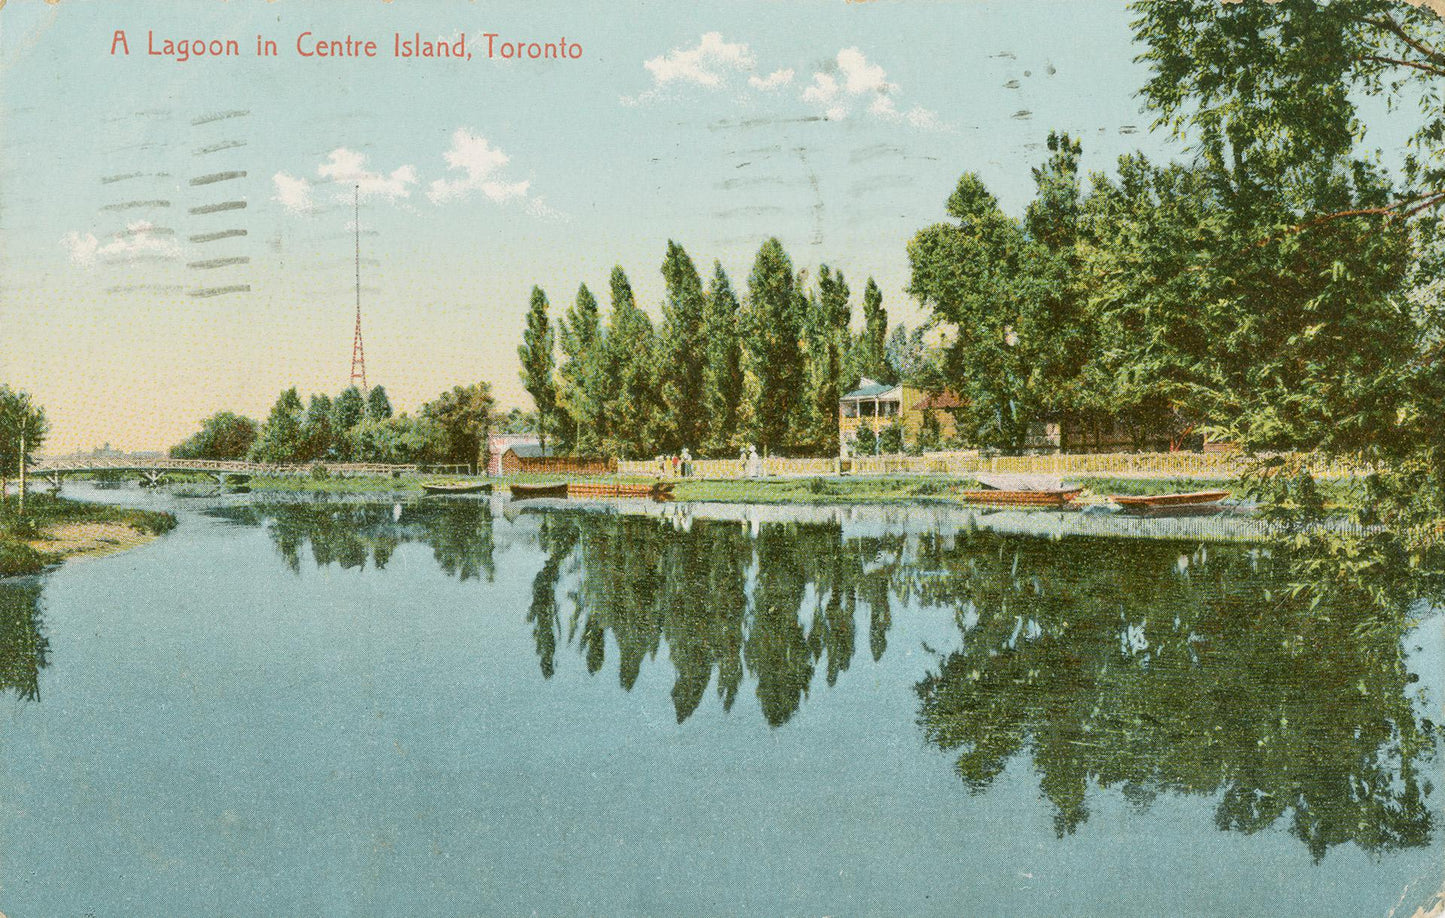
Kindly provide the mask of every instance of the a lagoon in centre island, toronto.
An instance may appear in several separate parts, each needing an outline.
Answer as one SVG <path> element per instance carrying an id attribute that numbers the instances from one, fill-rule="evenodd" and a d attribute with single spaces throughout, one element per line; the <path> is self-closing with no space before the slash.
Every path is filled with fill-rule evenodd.
<path id="1" fill-rule="evenodd" d="M 990 517 L 921 507 L 790 509 L 665 505 L 640 513 L 517 506 L 499 498 L 285 500 L 257 494 L 203 499 L 67 486 L 72 496 L 175 510 L 180 527 L 144 548 L 0 584 L 0 770 L 0 909 L 11 917 L 75 915 L 792 915 L 1407 916 L 1440 887 L 1445 853 L 1437 727 L 1442 705 L 1442 620 L 1403 577 L 1362 592 L 1324 565 L 1269 543 L 1026 535 L 990 529 Z"/>

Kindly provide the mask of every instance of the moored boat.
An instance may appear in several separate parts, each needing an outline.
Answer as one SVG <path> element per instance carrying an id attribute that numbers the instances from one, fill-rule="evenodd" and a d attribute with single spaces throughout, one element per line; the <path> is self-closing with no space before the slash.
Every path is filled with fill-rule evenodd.
<path id="1" fill-rule="evenodd" d="M 573 482 L 567 484 L 567 497 L 577 499 L 586 499 L 635 498 L 661 500 L 671 499 L 673 482 L 659 482 L 652 484 L 627 484 L 600 482 Z"/>
<path id="2" fill-rule="evenodd" d="M 1062 507 L 1074 501 L 1082 491 L 1082 488 L 1052 488 L 1048 489 L 1014 490 L 993 489 L 964 491 L 959 494 L 965 502 L 999 506 L 1022 507 Z"/>
<path id="3" fill-rule="evenodd" d="M 450 495 L 484 493 L 490 493 L 492 489 L 491 483 L 436 483 L 432 484 L 424 483 L 420 486 L 427 495 Z"/>
<path id="4" fill-rule="evenodd" d="M 516 499 L 547 498 L 567 498 L 568 484 L 560 481 L 559 483 L 537 484 L 510 484 L 511 498 Z"/>
<path id="5" fill-rule="evenodd" d="M 1230 492 L 1225 490 L 1215 490 L 1155 495 L 1112 495 L 1109 500 L 1127 509 L 1148 510 L 1202 506 L 1215 504 L 1229 496 Z"/>

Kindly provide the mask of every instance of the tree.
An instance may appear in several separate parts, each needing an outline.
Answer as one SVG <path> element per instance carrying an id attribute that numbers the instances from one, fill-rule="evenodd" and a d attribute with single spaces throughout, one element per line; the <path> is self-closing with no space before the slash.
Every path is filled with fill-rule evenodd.
<path id="1" fill-rule="evenodd" d="M 808 449 L 816 455 L 836 455 L 839 450 L 838 414 L 844 368 L 844 354 L 849 341 L 850 292 L 842 272 L 833 272 L 826 264 L 819 268 L 817 297 L 810 298 L 806 332 L 809 386 L 808 401 L 810 410 L 807 416 L 808 430 L 801 432 Z"/>
<path id="2" fill-rule="evenodd" d="M 424 405 L 421 410 L 421 417 L 431 424 L 432 450 L 439 461 L 446 464 L 465 465 L 473 469 L 479 465 L 485 465 L 488 457 L 482 455 L 490 432 L 495 403 L 489 382 L 479 382 L 469 386 L 457 386 Z"/>
<path id="3" fill-rule="evenodd" d="M 537 420 L 534 412 L 523 412 L 520 408 L 512 407 L 506 414 L 495 417 L 492 424 L 494 432 L 504 434 L 537 434 Z"/>
<path id="4" fill-rule="evenodd" d="M 348 453 L 359 461 L 394 464 L 410 464 L 423 460 L 429 450 L 436 446 L 439 440 L 439 434 L 430 421 L 414 419 L 404 414 L 399 417 L 368 417 L 347 431 Z"/>
<path id="5" fill-rule="evenodd" d="M 170 449 L 171 457 L 184 459 L 237 460 L 245 459 L 257 436 L 258 428 L 257 422 L 249 418 L 223 410 L 203 420 L 200 431 Z"/>
<path id="6" fill-rule="evenodd" d="M 745 363 L 752 405 L 749 434 L 763 450 L 782 450 L 790 441 L 789 421 L 792 407 L 805 383 L 803 354 L 800 344 L 802 333 L 802 309 L 791 262 L 779 239 L 770 238 L 760 247 L 749 278 L 747 304 L 744 315 Z"/>
<path id="7" fill-rule="evenodd" d="M 292 387 L 281 393 L 271 410 L 265 423 L 251 447 L 250 456 L 252 461 L 272 463 L 286 463 L 298 461 L 305 446 L 302 435 L 303 407 L 296 388 Z"/>
<path id="8" fill-rule="evenodd" d="M 584 282 L 579 287 L 575 302 L 559 326 L 561 349 L 565 358 L 560 370 L 560 383 L 558 388 L 559 420 L 565 419 L 561 436 L 565 447 L 577 455 L 594 455 L 600 452 L 603 435 L 605 395 L 603 388 L 603 333 L 597 301 Z"/>
<path id="9" fill-rule="evenodd" d="M 704 350 L 705 298 L 701 281 L 694 263 L 681 246 L 669 240 L 662 270 L 666 288 L 666 298 L 663 305 L 664 323 L 661 341 L 663 368 L 661 394 L 666 413 L 661 428 L 663 449 L 669 451 L 685 448 L 695 451 L 700 449 L 708 426 L 705 398 L 705 361 L 698 359 Z"/>
<path id="10" fill-rule="evenodd" d="M 1424 114 L 1410 142 L 1412 153 L 1406 169 L 1407 185 L 1378 200 L 1298 213 L 1285 227 L 1301 230 L 1337 219 L 1363 219 L 1375 223 L 1437 211 L 1445 201 L 1445 112 L 1440 103 L 1440 78 L 1445 75 L 1445 22 L 1424 4 L 1410 6 L 1389 0 L 1341 0 L 1323 5 L 1305 0 L 1219 5 L 1207 0 L 1139 0 L 1133 4 L 1135 38 L 1148 49 L 1140 57 L 1152 71 L 1142 93 L 1162 124 L 1191 136 L 1203 161 L 1238 194 L 1331 170 L 1341 157 L 1349 157 L 1368 135 L 1368 123 L 1359 117 L 1360 102 L 1372 96 L 1397 109 L 1416 108 Z"/>
<path id="11" fill-rule="evenodd" d="M 636 305 L 630 284 L 621 266 L 614 268 L 610 277 L 611 313 L 606 334 L 604 376 L 607 393 L 603 447 L 607 454 L 633 458 L 645 457 L 657 446 L 656 430 L 659 402 L 657 392 L 656 354 L 658 349 L 651 320 Z"/>
<path id="12" fill-rule="evenodd" d="M 721 263 L 715 261 L 714 270 L 704 301 L 703 386 L 702 400 L 707 425 L 702 450 L 707 455 L 732 457 L 745 445 L 740 428 L 740 413 L 744 396 L 740 305 Z"/>
<path id="13" fill-rule="evenodd" d="M 393 408 L 384 387 L 379 385 L 370 390 L 366 399 L 367 406 L 366 413 L 367 418 L 373 420 L 383 420 L 393 417 Z"/>
<path id="14" fill-rule="evenodd" d="M 524 386 L 532 397 L 538 414 L 539 439 L 545 448 L 548 433 L 555 423 L 554 415 L 557 399 L 554 347 L 555 337 L 548 318 L 548 303 L 544 290 L 534 285 L 522 343 L 517 350 L 521 364 L 520 373 Z"/>
<path id="15" fill-rule="evenodd" d="M 366 403 L 358 388 L 353 385 L 343 390 L 333 402 L 332 428 L 335 437 L 340 438 L 366 416 Z"/>
<path id="16" fill-rule="evenodd" d="M 301 458 L 308 460 L 325 459 L 338 451 L 332 424 L 334 406 L 330 398 L 323 394 L 313 394 L 308 404 L 302 424 L 302 438 L 305 444 Z"/>
<path id="17" fill-rule="evenodd" d="M 28 465 L 34 453 L 42 447 L 50 428 L 43 408 L 35 404 L 29 393 L 13 389 L 0 383 L 0 502 L 4 499 L 9 478 L 18 475 L 24 463 Z"/>
<path id="18" fill-rule="evenodd" d="M 882 293 L 874 280 L 870 275 L 865 286 L 863 301 L 864 327 L 855 344 L 854 376 L 870 378 L 882 382 L 896 382 L 891 377 L 886 355 L 886 345 L 888 330 L 888 317 L 882 303 Z M 848 382 L 855 385 L 858 380 L 854 377 Z"/>

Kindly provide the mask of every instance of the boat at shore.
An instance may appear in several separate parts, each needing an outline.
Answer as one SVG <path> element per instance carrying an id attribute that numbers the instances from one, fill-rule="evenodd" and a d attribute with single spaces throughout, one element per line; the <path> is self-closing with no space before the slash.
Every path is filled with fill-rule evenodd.
<path id="1" fill-rule="evenodd" d="M 1225 490 L 1213 490 L 1156 495 L 1113 495 L 1109 497 L 1112 502 L 1128 510 L 1136 510 L 1151 511 L 1165 509 L 1181 509 L 1211 506 L 1229 496 L 1230 492 Z"/>
<path id="2" fill-rule="evenodd" d="M 1065 506 L 1076 500 L 1083 488 L 1048 488 L 1019 490 L 990 489 L 963 491 L 958 494 L 965 502 L 1005 507 L 1033 507 L 1056 508 Z"/>
<path id="3" fill-rule="evenodd" d="M 628 484 L 605 482 L 561 482 L 544 484 L 511 484 L 510 490 L 513 499 L 553 498 L 560 499 L 603 499 L 634 498 L 658 500 L 669 500 L 672 496 L 673 485 L 670 481 L 651 484 Z"/>
<path id="4" fill-rule="evenodd" d="M 492 489 L 492 483 L 482 482 L 484 483 L 448 483 L 426 484 L 421 485 L 424 492 L 429 495 L 458 495 L 484 493 L 490 493 Z"/>

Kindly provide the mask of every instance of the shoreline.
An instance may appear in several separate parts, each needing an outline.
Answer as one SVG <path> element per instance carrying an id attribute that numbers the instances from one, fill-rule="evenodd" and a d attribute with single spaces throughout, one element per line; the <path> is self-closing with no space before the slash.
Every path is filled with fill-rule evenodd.
<path id="1" fill-rule="evenodd" d="M 129 524 L 110 521 L 68 522 L 44 527 L 37 538 L 26 540 L 26 544 L 39 553 L 57 557 L 61 563 L 106 557 L 148 544 L 160 537 L 160 533 L 142 531 Z"/>
<path id="2" fill-rule="evenodd" d="M 0 579 L 38 574 L 66 562 L 105 557 L 147 544 L 176 527 L 178 519 L 171 513 L 128 508 L 106 504 L 69 500 L 50 494 L 36 494 L 27 498 L 27 511 L 24 517 L 18 516 L 18 502 L 7 500 L 0 508 Z"/>

